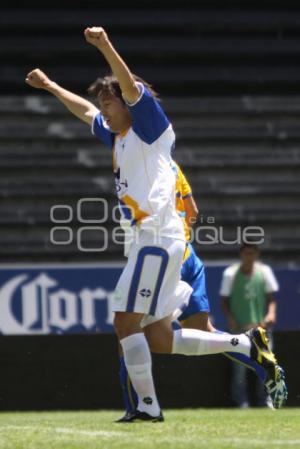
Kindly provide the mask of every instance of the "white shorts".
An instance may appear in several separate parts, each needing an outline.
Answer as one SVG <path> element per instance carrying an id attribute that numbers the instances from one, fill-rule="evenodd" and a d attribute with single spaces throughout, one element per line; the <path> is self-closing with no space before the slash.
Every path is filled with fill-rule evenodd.
<path id="1" fill-rule="evenodd" d="M 139 241 L 132 244 L 128 256 L 128 261 L 122 273 L 115 290 L 112 301 L 112 310 L 115 312 L 130 312 L 141 313 L 145 315 L 141 323 L 142 327 L 152 323 L 173 314 L 176 309 L 185 303 L 189 303 L 188 302 L 193 289 L 185 282 L 180 280 L 180 275 L 182 262 L 186 245 L 184 241 L 174 239 L 166 237 L 162 237 L 155 244 L 155 238 L 150 232 L 144 231 L 139 231 Z"/>

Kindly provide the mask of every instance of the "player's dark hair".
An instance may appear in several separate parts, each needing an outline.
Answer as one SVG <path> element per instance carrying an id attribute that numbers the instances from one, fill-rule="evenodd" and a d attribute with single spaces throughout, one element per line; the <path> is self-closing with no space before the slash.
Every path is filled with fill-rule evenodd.
<path id="1" fill-rule="evenodd" d="M 102 98 L 113 95 L 118 98 L 125 104 L 119 83 L 117 79 L 114 75 L 109 75 L 102 78 L 98 78 L 89 86 L 88 90 L 88 94 L 94 98 L 98 103 Z M 136 75 L 133 75 L 135 81 L 140 82 L 146 87 L 157 100 L 159 100 L 158 94 L 153 90 L 152 86 L 140 77 Z"/>
<path id="2" fill-rule="evenodd" d="M 243 242 L 241 246 L 240 247 L 240 252 L 244 251 L 243 250 L 248 248 L 253 249 L 257 252 L 259 252 L 260 251 L 259 246 L 255 241 L 247 240 L 247 242 Z"/>

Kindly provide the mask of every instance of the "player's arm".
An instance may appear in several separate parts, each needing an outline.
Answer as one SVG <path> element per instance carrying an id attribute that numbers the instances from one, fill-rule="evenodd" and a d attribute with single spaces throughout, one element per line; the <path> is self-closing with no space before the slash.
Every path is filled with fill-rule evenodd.
<path id="1" fill-rule="evenodd" d="M 185 218 L 186 222 L 189 227 L 192 227 L 196 222 L 199 211 L 196 203 L 193 197 L 192 189 L 180 166 L 175 162 L 177 168 L 177 172 L 179 180 L 180 189 L 182 197 L 184 204 L 185 214 L 186 212 Z"/>
<path id="2" fill-rule="evenodd" d="M 227 321 L 229 329 L 233 331 L 237 329 L 239 327 L 238 326 L 234 317 L 230 309 L 230 297 L 228 296 L 221 296 L 221 303 L 222 309 Z"/>
<path id="3" fill-rule="evenodd" d="M 189 227 L 192 227 L 196 222 L 199 211 L 198 210 L 197 205 L 192 195 L 184 198 L 183 197 L 185 211 L 186 213 L 185 219 Z"/>
<path id="4" fill-rule="evenodd" d="M 223 273 L 220 289 L 221 306 L 228 324 L 230 330 L 234 331 L 238 329 L 238 325 L 234 316 L 231 311 L 230 300 L 232 293 L 233 282 L 234 278 L 234 274 L 231 267 L 228 267 Z"/>
<path id="5" fill-rule="evenodd" d="M 91 126 L 95 115 L 99 113 L 99 111 L 92 103 L 77 95 L 63 88 L 53 81 L 49 79 L 45 73 L 39 69 L 34 69 L 33 71 L 29 72 L 26 78 L 26 83 L 32 87 L 45 90 L 51 93 L 58 98 L 59 101 L 65 105 L 70 112 L 76 116 L 81 120 Z"/>
<path id="6" fill-rule="evenodd" d="M 266 315 L 262 324 L 266 327 L 270 327 L 274 325 L 276 323 L 277 311 L 277 306 L 276 299 L 273 293 L 269 293 L 266 295 L 267 303 L 267 310 Z"/>
<path id="7" fill-rule="evenodd" d="M 103 28 L 99 27 L 93 27 L 89 28 L 86 28 L 84 32 L 87 42 L 95 46 L 103 55 L 110 66 L 113 73 L 118 80 L 125 101 L 130 104 L 134 104 L 140 97 L 140 92 L 135 82 L 134 78 L 126 64 L 113 46 Z"/>
<path id="8" fill-rule="evenodd" d="M 277 280 L 273 271 L 270 266 L 266 265 L 262 265 L 262 267 L 265 283 L 265 291 L 267 307 L 266 314 L 264 318 L 263 326 L 267 327 L 271 327 L 276 323 L 277 307 L 276 299 L 275 295 L 279 290 L 279 286 Z"/>

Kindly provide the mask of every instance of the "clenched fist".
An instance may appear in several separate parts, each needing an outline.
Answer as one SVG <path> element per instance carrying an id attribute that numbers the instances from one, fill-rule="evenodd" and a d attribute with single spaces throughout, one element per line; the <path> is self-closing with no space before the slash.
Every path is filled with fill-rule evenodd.
<path id="1" fill-rule="evenodd" d="M 104 29 L 100 27 L 93 27 L 89 28 L 86 28 L 84 32 L 85 37 L 87 42 L 95 46 L 100 49 L 108 43 L 108 38 L 106 33 Z"/>
<path id="2" fill-rule="evenodd" d="M 50 79 L 48 77 L 44 72 L 37 68 L 28 73 L 25 80 L 26 83 L 35 88 L 41 89 L 49 87 L 51 83 Z"/>

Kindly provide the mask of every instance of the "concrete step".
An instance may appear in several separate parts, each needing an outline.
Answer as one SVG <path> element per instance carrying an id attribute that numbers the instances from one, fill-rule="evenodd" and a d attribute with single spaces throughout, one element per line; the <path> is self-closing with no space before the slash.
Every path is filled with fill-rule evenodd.
<path id="1" fill-rule="evenodd" d="M 300 96 L 298 95 L 252 96 L 240 95 L 242 96 L 203 96 L 199 97 L 195 96 L 186 98 L 165 96 L 162 100 L 162 104 L 167 113 L 174 115 L 185 115 L 189 116 L 198 115 L 217 115 L 221 114 L 230 115 L 251 114 L 272 116 L 277 115 L 295 114 L 300 113 Z M 62 104 L 55 98 L 49 94 L 41 92 L 39 95 L 14 96 L 0 95 L 0 113 L 5 115 L 12 114 L 24 116 L 24 113 L 38 116 L 47 115 L 62 115 L 69 116 L 70 114 Z"/>

